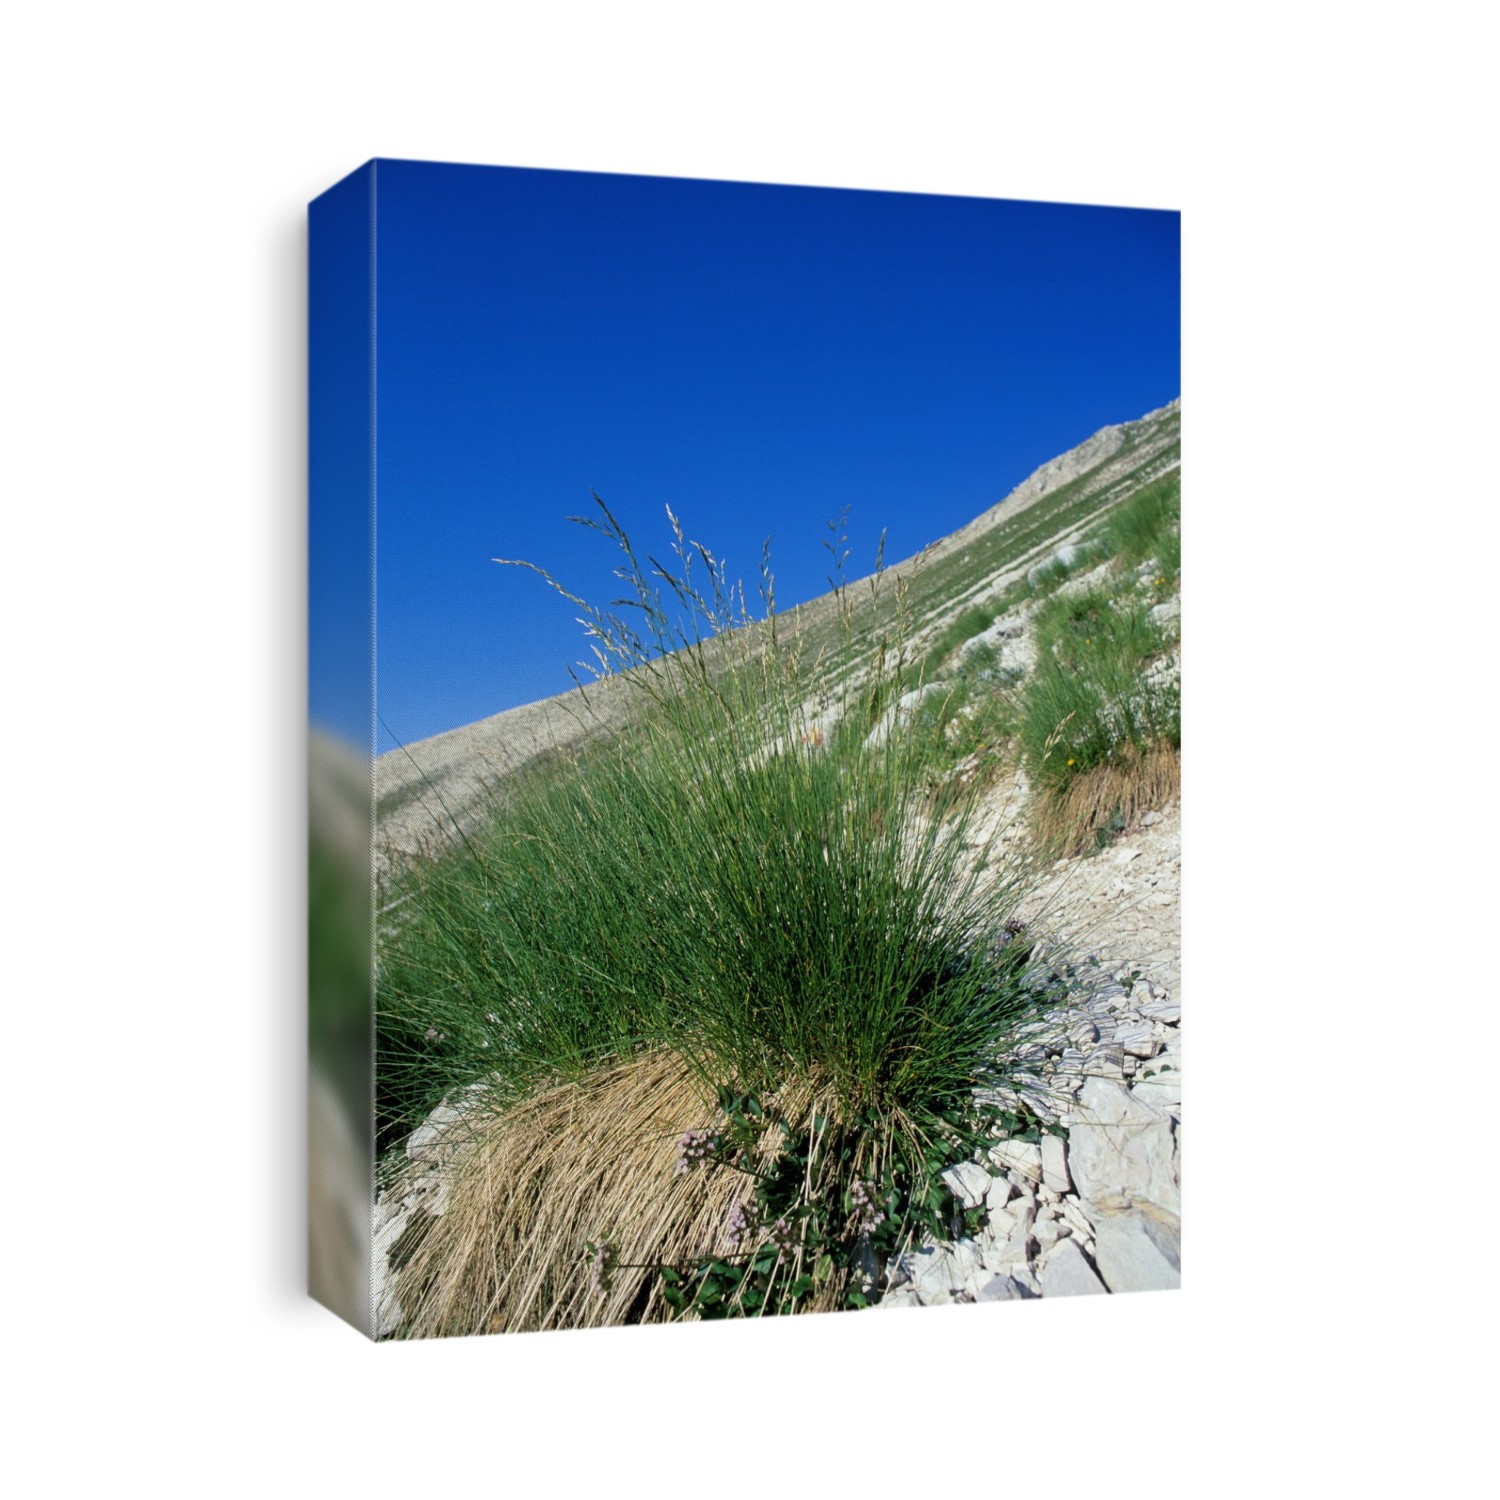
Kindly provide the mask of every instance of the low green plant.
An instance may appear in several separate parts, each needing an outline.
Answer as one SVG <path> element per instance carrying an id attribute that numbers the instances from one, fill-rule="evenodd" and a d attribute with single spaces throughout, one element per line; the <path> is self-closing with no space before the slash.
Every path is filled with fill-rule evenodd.
<path id="1" fill-rule="evenodd" d="M 1180 570 L 1180 473 L 1174 472 L 1143 487 L 1111 512 L 1105 526 L 1105 542 L 1124 567 L 1130 567 L 1155 557 L 1170 576 Z"/>
<path id="2" fill-rule="evenodd" d="M 1076 777 L 1115 758 L 1163 743 L 1175 745 L 1180 742 L 1180 707 L 1176 687 L 1151 685 L 1145 669 L 1168 645 L 1160 627 L 1151 618 L 1147 603 L 1127 593 L 1102 587 L 1069 597 L 1056 597 L 1041 608 L 1036 617 L 1038 662 L 1022 691 L 1021 745 L 1033 785 L 1056 792 Z"/>
<path id="3" fill-rule="evenodd" d="M 1071 559 L 1055 556 L 1028 573 L 1026 579 L 1030 597 L 1037 598 L 1051 593 L 1071 576 L 1075 570 Z"/>
<path id="4" fill-rule="evenodd" d="M 620 1268 L 655 1271 L 661 1279 L 663 1302 L 677 1313 L 707 1320 L 792 1312 L 820 1305 L 867 1306 L 878 1299 L 879 1268 L 918 1233 L 943 1241 L 978 1231 L 984 1209 L 965 1207 L 942 1177 L 952 1160 L 982 1151 L 999 1132 L 1013 1139 L 1038 1140 L 1046 1126 L 1024 1105 L 1013 1111 L 985 1105 L 949 1112 L 947 1138 L 924 1142 L 887 1129 L 874 1113 L 843 1123 L 815 1111 L 807 1121 L 792 1122 L 753 1094 L 722 1085 L 717 1094 L 722 1123 L 718 1127 L 689 1130 L 679 1141 L 678 1170 L 739 1174 L 750 1190 L 738 1197 L 728 1222 L 729 1249 L 676 1264 L 622 1264 L 607 1240 L 590 1241 L 584 1250 L 597 1293 L 605 1293 L 609 1276 Z"/>
<path id="5" fill-rule="evenodd" d="M 962 610 L 938 635 L 929 646 L 921 668 L 920 676 L 923 681 L 934 681 L 950 655 L 960 646 L 979 635 L 993 624 L 996 616 L 993 610 L 971 605 Z"/>
<path id="6" fill-rule="evenodd" d="M 1155 553 L 1163 575 L 1170 580 L 1179 577 L 1181 572 L 1181 535 L 1180 524 L 1168 527 L 1158 539 Z"/>

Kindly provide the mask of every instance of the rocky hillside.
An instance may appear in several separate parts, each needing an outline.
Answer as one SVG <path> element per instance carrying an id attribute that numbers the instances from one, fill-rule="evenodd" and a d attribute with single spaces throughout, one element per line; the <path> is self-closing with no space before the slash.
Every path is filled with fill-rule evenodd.
<path id="1" fill-rule="evenodd" d="M 1136 421 L 1104 428 L 1077 447 L 1041 466 L 994 507 L 920 553 L 887 569 L 887 581 L 906 580 L 917 649 L 936 638 L 963 609 L 1000 598 L 1015 581 L 1070 546 L 1119 503 L 1180 464 L 1180 402 L 1176 401 Z M 619 725 L 630 706 L 629 688 L 606 680 L 591 688 L 586 710 L 577 690 L 508 711 L 380 755 L 375 763 L 380 842 L 412 852 L 451 830 L 450 816 L 470 821 L 487 787 L 540 755 L 573 746 L 603 725 Z M 811 645 L 825 644 L 852 674 L 861 670 L 861 648 L 872 643 L 878 621 L 847 646 L 839 641 L 836 601 L 829 594 L 788 612 L 788 623 L 800 627 Z"/>

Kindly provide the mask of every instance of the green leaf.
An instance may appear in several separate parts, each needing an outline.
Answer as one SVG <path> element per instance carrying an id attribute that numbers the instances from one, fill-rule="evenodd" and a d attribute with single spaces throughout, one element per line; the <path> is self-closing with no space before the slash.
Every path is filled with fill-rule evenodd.
<path id="1" fill-rule="evenodd" d="M 811 1276 L 804 1274 L 793 1281 L 787 1292 L 788 1297 L 795 1299 L 802 1297 L 814 1289 L 815 1284 Z"/>
<path id="2" fill-rule="evenodd" d="M 866 1308 L 871 1305 L 868 1299 L 858 1290 L 852 1289 L 848 1292 L 846 1299 L 847 1304 L 853 1308 Z"/>

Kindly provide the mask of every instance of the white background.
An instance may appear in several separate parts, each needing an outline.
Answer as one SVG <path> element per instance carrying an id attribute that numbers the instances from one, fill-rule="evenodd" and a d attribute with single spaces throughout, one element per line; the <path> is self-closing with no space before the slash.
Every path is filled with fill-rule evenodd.
<path id="1" fill-rule="evenodd" d="M 1407 15 L 1350 6 L 636 4 L 87 5 L 11 17 L 4 49 L 3 429 L 7 947 L 4 1314 L 11 1458 L 25 1495 L 337 1493 L 805 1492 L 816 1479 L 850 1493 L 1411 1494 L 1476 1487 L 1479 1422 L 1493 1414 L 1493 1175 L 1473 1163 L 1491 1139 L 1494 972 L 1479 869 L 1494 846 L 1484 723 L 1495 675 L 1482 618 L 1494 480 L 1494 120 L 1475 8 L 1433 3 Z M 1181 208 L 1184 214 L 1188 669 L 1185 943 L 1190 1049 L 1185 1288 L 1170 1296 L 375 1348 L 301 1297 L 301 1175 L 304 202 L 373 155 Z"/>

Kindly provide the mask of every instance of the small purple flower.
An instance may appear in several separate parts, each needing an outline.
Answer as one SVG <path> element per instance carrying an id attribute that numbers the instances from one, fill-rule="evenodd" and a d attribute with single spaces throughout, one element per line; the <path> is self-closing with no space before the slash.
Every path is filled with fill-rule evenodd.
<path id="1" fill-rule="evenodd" d="M 850 1188 L 851 1205 L 856 1218 L 856 1227 L 860 1233 L 867 1234 L 872 1232 L 884 1222 L 886 1217 L 871 1185 L 862 1179 L 856 1181 Z"/>
<path id="2" fill-rule="evenodd" d="M 727 1234 L 730 1245 L 737 1248 L 753 1237 L 759 1227 L 758 1220 L 758 1213 L 755 1206 L 742 1203 L 734 1207 L 727 1222 Z"/>
<path id="3" fill-rule="evenodd" d="M 707 1129 L 693 1129 L 684 1133 L 679 1140 L 679 1153 L 675 1168 L 678 1175 L 683 1174 L 711 1159 L 719 1151 L 720 1141 L 718 1133 Z"/>
<path id="4" fill-rule="evenodd" d="M 782 1215 L 767 1229 L 767 1237 L 772 1246 L 783 1252 L 789 1252 L 797 1248 L 798 1236 L 794 1220 L 788 1216 Z"/>

